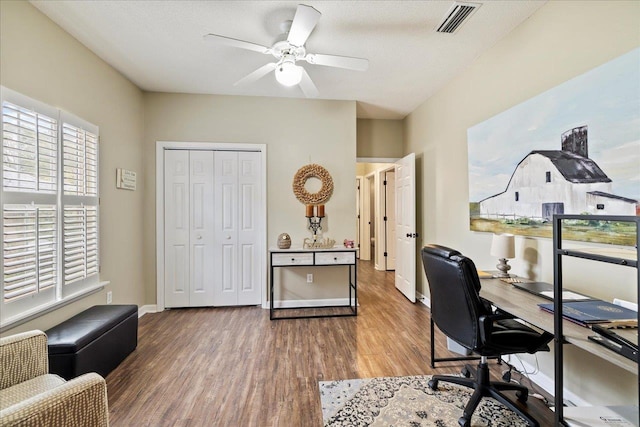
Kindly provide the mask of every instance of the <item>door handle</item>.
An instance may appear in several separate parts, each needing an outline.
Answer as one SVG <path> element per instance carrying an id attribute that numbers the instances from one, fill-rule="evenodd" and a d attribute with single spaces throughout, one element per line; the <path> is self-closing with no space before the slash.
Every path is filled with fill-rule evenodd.
<path id="1" fill-rule="evenodd" d="M 419 236 L 419 234 L 417 233 L 408 233 L 407 232 L 406 237 L 411 238 L 415 238 Z"/>
<path id="2" fill-rule="evenodd" d="M 197 240 L 201 240 L 202 238 L 202 236 L 201 235 L 197 235 L 196 238 Z"/>

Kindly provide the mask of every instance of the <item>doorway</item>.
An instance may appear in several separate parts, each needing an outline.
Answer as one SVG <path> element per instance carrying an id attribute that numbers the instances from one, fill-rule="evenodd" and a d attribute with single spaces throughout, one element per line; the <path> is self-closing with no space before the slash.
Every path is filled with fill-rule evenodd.
<path id="1" fill-rule="evenodd" d="M 391 271 L 395 269 L 396 252 L 395 231 L 395 163 L 357 163 L 357 174 L 363 174 L 356 177 L 357 193 L 357 211 L 356 216 L 358 228 L 357 234 L 360 238 L 359 245 L 360 260 L 372 260 L 376 270 Z"/>

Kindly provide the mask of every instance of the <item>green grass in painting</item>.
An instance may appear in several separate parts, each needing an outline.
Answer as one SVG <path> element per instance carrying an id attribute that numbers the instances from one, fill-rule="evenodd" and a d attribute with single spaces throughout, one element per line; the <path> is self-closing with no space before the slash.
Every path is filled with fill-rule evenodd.
<path id="1" fill-rule="evenodd" d="M 592 220 L 585 218 L 584 220 L 564 221 L 563 232 L 563 240 L 569 240 L 612 244 L 624 246 L 636 246 L 636 223 L 624 222 L 613 222 Z M 506 220 L 497 220 L 473 217 L 470 220 L 471 230 L 496 233 L 510 233 L 520 235 L 552 238 L 553 234 L 552 222 L 544 223 L 526 219 Z"/>

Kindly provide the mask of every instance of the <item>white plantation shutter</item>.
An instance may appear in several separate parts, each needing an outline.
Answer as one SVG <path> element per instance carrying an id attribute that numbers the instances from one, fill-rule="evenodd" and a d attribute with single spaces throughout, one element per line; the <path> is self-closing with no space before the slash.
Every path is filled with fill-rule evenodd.
<path id="1" fill-rule="evenodd" d="M 57 120 L 8 102 L 3 102 L 2 111 L 3 130 L 2 134 L 3 142 L 3 188 L 7 191 L 40 192 L 56 193 L 57 161 Z"/>
<path id="2" fill-rule="evenodd" d="M 95 206 L 64 206 L 64 280 L 65 284 L 70 284 L 77 280 L 86 278 L 98 272 L 97 216 L 97 210 Z"/>
<path id="3" fill-rule="evenodd" d="M 98 140 L 96 135 L 83 129 L 64 122 L 62 136 L 63 141 L 64 175 L 64 195 L 91 196 L 97 196 L 97 173 L 98 165 L 97 148 Z"/>
<path id="4" fill-rule="evenodd" d="M 63 284 L 64 282 L 63 295 L 74 292 L 88 283 L 97 283 L 98 279 L 98 144 L 97 127 L 64 112 L 61 116 L 62 136 L 63 203 Z"/>
<path id="5" fill-rule="evenodd" d="M 0 148 L 2 163 L 0 170 L 1 219 L 0 247 L 2 258 L 0 273 L 2 280 L 0 304 L 0 320 L 12 319 L 36 312 L 70 296 L 87 291 L 99 283 L 99 273 L 98 150 L 98 127 L 72 115 L 41 103 L 0 86 L 2 111 L 1 129 L 2 141 Z"/>
<path id="6" fill-rule="evenodd" d="M 4 205 L 3 210 L 3 265 L 4 301 L 8 302 L 21 297 L 39 292 L 45 289 L 55 286 L 57 279 L 56 253 L 57 249 L 56 228 L 56 206 Z"/>

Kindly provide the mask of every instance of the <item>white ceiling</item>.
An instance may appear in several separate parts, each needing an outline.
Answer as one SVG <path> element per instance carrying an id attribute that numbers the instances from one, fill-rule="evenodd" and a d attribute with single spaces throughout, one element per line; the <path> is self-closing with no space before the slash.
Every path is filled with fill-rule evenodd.
<path id="1" fill-rule="evenodd" d="M 319 90 L 321 99 L 356 100 L 358 118 L 400 119 L 407 115 L 468 66 L 480 55 L 530 16 L 546 2 L 538 0 L 476 1 L 481 6 L 455 34 L 437 34 L 434 29 L 453 5 L 453 1 L 202 1 L 166 0 L 162 1 L 34 0 L 32 4 L 143 90 L 149 91 L 303 98 L 299 87 L 288 88 L 278 85 L 272 73 L 247 87 L 234 87 L 233 83 L 263 65 L 274 60 L 272 56 L 204 41 L 203 34 L 213 33 L 269 46 L 278 39 L 281 22 L 293 19 L 298 2 L 312 6 L 323 14 L 306 44 L 307 52 L 369 58 L 369 70 L 362 72 L 302 63 Z"/>

